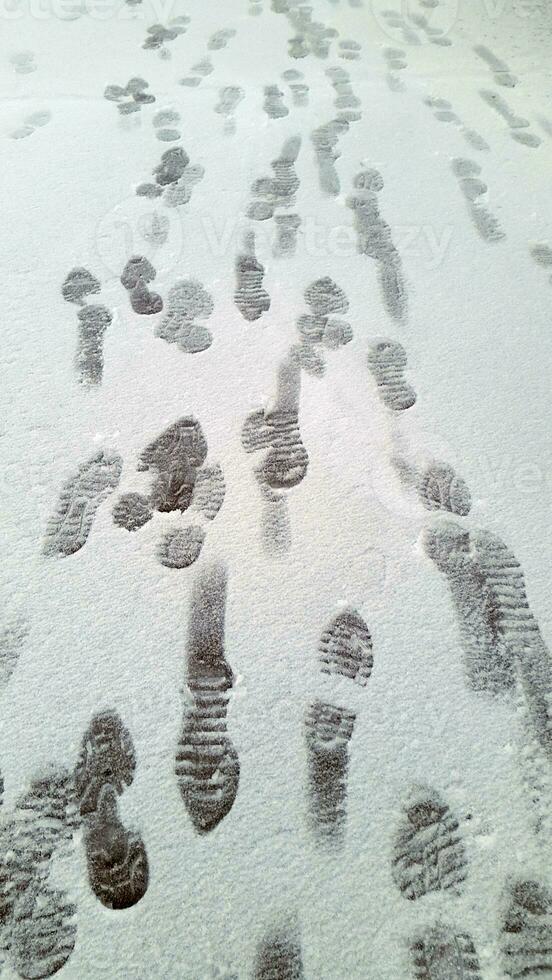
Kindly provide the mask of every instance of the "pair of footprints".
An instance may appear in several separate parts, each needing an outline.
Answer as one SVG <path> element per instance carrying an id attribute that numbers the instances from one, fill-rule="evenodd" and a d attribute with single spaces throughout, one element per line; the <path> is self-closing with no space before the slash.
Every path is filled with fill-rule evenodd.
<path id="1" fill-rule="evenodd" d="M 140 834 L 126 828 L 119 818 L 117 797 L 133 781 L 135 758 L 130 736 L 115 712 L 108 711 L 96 715 L 84 737 L 77 763 L 73 771 L 53 767 L 33 781 L 0 828 L 0 877 L 2 908 L 0 923 L 2 943 L 16 972 L 24 979 L 52 976 L 65 965 L 74 948 L 77 935 L 76 909 L 64 889 L 52 886 L 51 877 L 56 862 L 72 857 L 74 834 L 82 828 L 89 883 L 96 897 L 109 909 L 125 909 L 134 905 L 145 895 L 149 878 L 147 855 Z"/>
<path id="2" fill-rule="evenodd" d="M 220 562 L 202 567 L 195 580 L 190 609 L 186 650 L 187 670 L 188 708 L 177 749 L 175 770 L 181 795 L 196 832 L 204 834 L 214 829 L 231 810 L 237 795 L 240 772 L 238 755 L 227 732 L 227 708 L 234 677 L 225 655 L 224 628 L 227 587 L 227 568 Z M 308 765 L 309 826 L 316 842 L 332 847 L 341 844 L 345 829 L 348 761 L 348 745 L 354 726 L 355 712 L 316 700 L 308 709 L 305 725 Z M 347 608 L 334 617 L 322 634 L 319 646 L 319 665 L 322 673 L 349 679 L 362 687 L 366 685 L 373 668 L 372 641 L 368 627 L 356 611 Z"/>
<path id="3" fill-rule="evenodd" d="M 183 351 L 189 353 L 202 352 L 211 346 L 213 338 L 211 333 L 205 325 L 196 323 L 197 319 L 206 319 L 210 317 L 214 308 L 212 296 L 197 280 L 177 280 L 168 295 L 168 310 L 166 316 L 156 327 L 155 334 L 169 343 L 174 343 Z M 151 262 L 144 255 L 133 255 L 127 262 L 121 276 L 121 282 L 127 291 L 133 311 L 141 315 L 155 315 L 163 309 L 163 301 L 160 295 L 150 290 L 149 285 L 155 278 L 157 273 Z M 160 224 L 159 231 L 165 231 Z"/>
<path id="4" fill-rule="evenodd" d="M 199 557 L 206 535 L 205 524 L 209 524 L 218 514 L 225 496 L 225 485 L 222 470 L 219 465 L 205 466 L 207 446 L 200 424 L 195 418 L 187 415 L 163 431 L 141 454 L 137 469 L 155 474 L 148 494 L 130 492 L 120 496 L 113 509 L 113 520 L 118 527 L 133 533 L 153 519 L 155 514 L 173 514 L 177 517 L 189 509 L 194 516 L 194 522 L 186 527 L 172 526 L 163 536 L 158 547 L 158 558 L 167 568 L 186 568 Z M 48 525 L 42 551 L 48 557 L 66 557 L 80 550 L 88 539 L 98 508 L 119 484 L 123 466 L 122 458 L 116 453 L 102 450 L 86 461 L 62 488 L 57 507 Z"/>

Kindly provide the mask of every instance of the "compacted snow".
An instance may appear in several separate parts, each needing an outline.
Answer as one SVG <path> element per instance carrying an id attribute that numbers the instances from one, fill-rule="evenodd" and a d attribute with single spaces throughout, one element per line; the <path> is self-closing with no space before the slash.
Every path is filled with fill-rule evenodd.
<path id="1" fill-rule="evenodd" d="M 4 976 L 178 980 L 495 980 L 552 976 L 552 691 L 550 571 L 550 411 L 552 260 L 550 9 L 540 0 L 222 0 L 15 0 L 1 12 L 3 257 L 1 436 L 2 545 L 0 646 L 2 811 L 0 893 Z"/>

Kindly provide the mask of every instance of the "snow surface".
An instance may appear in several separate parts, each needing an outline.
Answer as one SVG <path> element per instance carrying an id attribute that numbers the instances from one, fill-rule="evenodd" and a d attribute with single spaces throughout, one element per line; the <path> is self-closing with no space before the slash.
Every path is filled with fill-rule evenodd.
<path id="1" fill-rule="evenodd" d="M 442 14 L 450 46 L 435 44 L 414 24 L 419 43 L 411 43 L 382 14 L 396 3 L 312 0 L 313 18 L 338 30 L 327 57 L 289 58 L 290 20 L 264 0 L 256 17 L 246 0 L 174 0 L 169 11 L 150 3 L 75 10 L 23 2 L 1 12 L 0 62 L 3 195 L 2 408 L 2 597 L 6 625 L 23 623 L 20 656 L 2 693 L 0 760 L 8 815 L 33 777 L 50 764 L 74 767 L 82 737 L 95 712 L 114 708 L 130 731 L 137 756 L 135 779 L 119 798 L 121 821 L 139 830 L 149 855 L 149 889 L 138 904 L 120 912 L 103 907 L 90 889 L 82 846 L 56 865 L 55 876 L 78 906 L 76 949 L 58 975 L 69 978 L 204 980 L 250 977 L 262 935 L 286 915 L 298 916 L 305 977 L 317 980 L 404 980 L 413 975 L 407 948 L 412 936 L 441 919 L 473 937 L 485 980 L 504 977 L 499 942 L 506 882 L 550 874 L 550 836 L 538 826 L 523 761 L 524 704 L 474 692 L 466 682 L 458 623 L 447 582 L 423 549 L 423 530 L 437 519 L 400 480 L 393 459 L 446 461 L 466 482 L 473 498 L 470 515 L 452 519 L 500 535 L 523 568 L 529 601 L 545 640 L 552 638 L 550 482 L 551 269 L 533 261 L 532 246 L 551 242 L 552 104 L 550 62 L 552 26 L 548 4 L 444 2 L 433 14 L 413 1 L 400 5 L 403 17 Z M 173 769 L 181 715 L 191 586 L 204 565 L 220 558 L 228 564 L 225 653 L 237 680 L 229 700 L 228 729 L 241 764 L 235 805 L 213 832 L 198 837 L 183 806 Z M 240 434 L 248 413 L 274 403 L 278 368 L 295 343 L 307 285 L 329 275 L 347 294 L 353 338 L 343 349 L 326 351 L 323 378 L 301 371 L 300 430 L 310 460 L 305 478 L 287 494 L 292 546 L 283 557 L 265 553 L 261 535 L 263 502 L 254 473 L 259 457 L 244 453 Z M 148 486 L 135 467 L 142 452 L 165 428 L 187 414 L 198 418 L 208 445 L 207 462 L 223 469 L 227 493 L 196 564 L 178 571 L 160 564 L 155 553 L 162 524 L 156 519 L 131 534 L 112 523 L 115 497 Z M 405 796 L 414 782 L 436 787 L 457 817 L 469 867 L 462 895 L 439 891 L 409 903 L 391 877 L 393 841 Z M 339 852 L 316 847 L 306 821 L 304 713 L 316 697 L 357 712 L 350 748 L 346 841 Z M 210 349 L 191 355 L 153 334 L 162 317 L 134 314 L 119 277 L 129 256 L 144 250 L 137 222 L 154 211 L 169 218 L 169 239 L 150 256 L 158 274 L 150 286 L 165 299 L 176 279 L 197 278 L 213 296 Z M 43 555 L 43 538 L 65 482 L 101 448 L 118 452 L 124 462 L 120 486 L 98 508 L 85 547 L 64 558 Z M 377 203 L 401 257 L 409 312 L 400 322 L 385 312 L 375 261 L 357 251 L 352 208 L 353 178 L 362 168 L 376 168 L 384 179 Z M 286 140 L 301 135 L 295 210 L 302 218 L 295 255 L 274 258 L 266 224 L 246 218 L 252 181 L 266 175 Z M 70 269 L 83 266 L 102 283 L 96 301 L 114 314 L 105 334 L 103 383 L 86 388 L 74 367 L 78 307 L 64 301 L 60 288 Z M 324 627 L 346 605 L 356 608 L 373 635 L 374 670 L 365 688 L 320 672 L 317 647 Z M 154 115 L 168 107 L 180 113 L 181 146 L 205 172 L 187 203 L 175 208 L 134 194 L 172 144 L 155 139 Z M 339 138 L 338 195 L 321 190 L 311 131 L 335 118 L 335 92 L 325 71 L 334 65 L 347 71 L 363 117 Z M 413 409 L 393 413 L 381 402 L 367 364 L 368 346 L 381 336 L 400 341 L 407 353 L 406 377 L 418 396 Z M 252 228 L 271 306 L 257 321 L 246 321 L 235 306 L 235 256 Z M 488 189 L 481 200 L 505 233 L 494 243 L 479 236 L 451 165 L 455 157 L 474 160 Z M 157 101 L 126 117 L 103 94 L 107 85 L 125 85 L 132 76 L 144 77 Z M 481 98 L 482 88 L 499 94 L 541 142 L 535 148 L 515 142 L 505 120 Z M 166 43 L 170 58 L 142 47 L 149 25 L 188 14 L 187 31 Z M 459 124 L 436 120 L 428 98 L 447 99 L 464 127 L 478 131 L 490 149 L 469 146 Z M 215 108 L 225 85 L 243 88 L 232 134 Z M 513 88 L 498 85 L 474 45 L 488 47 L 519 80 Z M 263 88 L 278 84 L 289 113 L 273 119 L 263 110 Z M 309 104 L 295 107 L 283 71 L 302 71 Z M 177 84 L 206 55 L 215 69 L 196 88 Z M 402 48 L 406 65 L 388 78 L 385 48 Z M 225 48 L 208 51 L 208 38 L 223 27 L 237 31 Z M 39 110 L 52 117 L 23 138 L 11 138 Z M 359 60 L 339 59 L 338 39 L 361 43 Z M 18 71 L 20 51 L 33 52 L 35 70 Z"/>

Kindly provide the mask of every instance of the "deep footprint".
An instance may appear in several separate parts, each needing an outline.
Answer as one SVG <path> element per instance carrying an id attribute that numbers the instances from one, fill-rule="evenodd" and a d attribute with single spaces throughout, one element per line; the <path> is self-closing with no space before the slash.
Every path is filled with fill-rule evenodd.
<path id="1" fill-rule="evenodd" d="M 410 950 L 415 980 L 482 980 L 479 961 L 472 938 L 468 933 L 456 933 L 450 928 L 440 924 L 428 930 L 411 942 Z"/>
<path id="2" fill-rule="evenodd" d="M 216 563 L 203 568 L 195 580 L 190 610 L 186 651 L 187 667 L 187 686 L 192 704 L 186 714 L 176 753 L 175 772 L 182 799 L 197 834 L 205 834 L 213 830 L 229 813 L 234 803 L 238 790 L 240 766 L 236 751 L 227 733 L 227 712 L 229 697 L 234 678 L 225 656 L 224 626 L 227 588 L 227 573 L 224 564 Z"/>
<path id="3" fill-rule="evenodd" d="M 150 879 L 147 856 L 141 835 L 125 828 L 119 819 L 117 798 L 133 780 L 137 765 L 131 735 L 115 711 L 109 710 L 95 714 L 83 738 L 74 777 L 80 813 L 84 823 L 84 840 L 90 888 L 106 908 L 123 909 L 136 905 L 145 894 Z"/>
<path id="4" fill-rule="evenodd" d="M 354 179 L 354 192 L 347 200 L 347 205 L 353 212 L 358 251 L 376 261 L 379 282 L 385 308 L 388 314 L 397 321 L 403 320 L 407 312 L 407 293 L 400 255 L 392 239 L 391 228 L 380 214 L 378 195 L 384 187 L 382 175 L 376 169 L 366 169 L 357 174 Z"/>
<path id="5" fill-rule="evenodd" d="M 270 297 L 262 285 L 266 268 L 257 259 L 255 253 L 255 237 L 252 232 L 245 235 L 243 251 L 237 255 L 235 262 L 235 269 L 237 284 L 234 296 L 235 303 L 243 318 L 251 322 L 260 318 L 270 307 Z"/>
<path id="6" fill-rule="evenodd" d="M 552 894 L 547 886 L 533 880 L 518 880 L 511 888 L 509 903 L 502 928 L 501 941 L 502 967 L 506 976 L 516 980 L 552 976 Z"/>
<path id="7" fill-rule="evenodd" d="M 315 701 L 309 708 L 305 721 L 305 734 L 307 749 L 308 826 L 316 843 L 327 847 L 338 848 L 343 845 L 346 829 L 346 810 L 349 757 L 349 743 L 354 730 L 355 712 L 320 701 Z"/>
<path id="8" fill-rule="evenodd" d="M 100 451 L 80 466 L 76 474 L 65 483 L 62 489 L 56 511 L 48 523 L 43 544 L 43 554 L 48 557 L 58 556 L 62 557 L 72 555 L 84 546 L 88 538 L 98 508 L 106 498 L 118 485 L 122 470 L 122 459 L 118 454 L 106 451 Z"/>
<path id="9" fill-rule="evenodd" d="M 253 980 L 303 980 L 304 975 L 299 930 L 295 919 L 274 928 L 267 933 L 259 945 L 256 953 L 253 974 Z"/>
<path id="10" fill-rule="evenodd" d="M 323 673 L 340 675 L 349 678 L 361 686 L 365 686 L 371 675 L 373 667 L 372 639 L 367 625 L 355 610 L 347 609 L 336 615 L 328 625 L 322 634 L 319 646 L 319 659 Z"/>
<path id="11" fill-rule="evenodd" d="M 405 801 L 393 846 L 392 873 L 395 883 L 404 897 L 413 901 L 431 892 L 448 891 L 458 894 L 462 891 L 467 872 L 467 859 L 457 820 L 439 794 L 431 788 L 422 786 L 413 786 Z"/>
<path id="12" fill-rule="evenodd" d="M 467 485 L 463 479 L 457 475 L 452 466 L 446 463 L 434 462 L 428 466 L 421 475 L 418 489 L 420 497 L 425 508 L 431 511 L 440 510 L 466 517 L 471 508 L 471 496 Z"/>
<path id="13" fill-rule="evenodd" d="M 407 361 L 406 352 L 399 342 L 388 340 L 383 340 L 372 345 L 369 350 L 368 357 L 368 366 L 377 386 L 378 393 L 385 406 L 394 411 L 403 411 L 412 407 L 416 401 L 416 395 L 413 389 L 404 378 Z"/>
<path id="14" fill-rule="evenodd" d="M 168 313 L 156 327 L 155 334 L 169 343 L 174 343 L 185 353 L 197 353 L 208 349 L 212 343 L 212 335 L 206 326 L 195 323 L 196 318 L 202 320 L 211 317 L 214 307 L 211 295 L 197 280 L 178 280 L 168 293 Z"/>

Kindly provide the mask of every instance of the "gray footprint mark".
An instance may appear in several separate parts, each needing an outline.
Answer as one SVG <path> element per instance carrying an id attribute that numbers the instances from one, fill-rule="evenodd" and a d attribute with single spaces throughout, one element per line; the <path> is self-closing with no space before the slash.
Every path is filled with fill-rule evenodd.
<path id="1" fill-rule="evenodd" d="M 166 60 L 172 57 L 170 50 L 167 46 L 167 42 L 173 41 L 180 35 L 186 33 L 187 25 L 190 21 L 189 17 L 184 15 L 173 18 L 169 21 L 167 27 L 160 24 L 155 24 L 147 28 L 147 35 L 142 47 L 148 50 L 157 50 L 160 57 Z"/>
<path id="2" fill-rule="evenodd" d="M 219 90 L 219 100 L 215 107 L 214 111 L 225 117 L 225 132 L 231 134 L 235 132 L 235 123 L 234 114 L 237 107 L 245 96 L 244 90 L 238 86 L 227 86 Z"/>
<path id="3" fill-rule="evenodd" d="M 536 148 L 541 145 L 541 139 L 531 132 L 520 132 L 520 130 L 524 130 L 529 128 L 530 124 L 529 120 L 523 117 L 517 116 L 512 110 L 504 98 L 497 93 L 491 90 L 483 89 L 479 93 L 484 102 L 497 112 L 506 122 L 509 128 L 511 137 L 522 144 L 532 148 Z"/>
<path id="4" fill-rule="evenodd" d="M 270 298 L 263 286 L 265 267 L 256 257 L 255 250 L 255 236 L 253 232 L 248 232 L 244 238 L 243 249 L 237 256 L 235 261 L 236 285 L 234 296 L 235 304 L 244 319 L 252 322 L 260 318 L 270 307 Z"/>
<path id="5" fill-rule="evenodd" d="M 235 801 L 239 785 L 240 765 L 236 751 L 227 731 L 227 710 L 234 677 L 225 655 L 225 614 L 227 587 L 227 569 L 222 563 L 214 563 L 203 567 L 195 580 L 191 603 L 186 649 L 188 704 L 176 751 L 175 772 L 181 796 L 196 833 L 201 835 L 209 833 L 228 815 Z"/>
<path id="6" fill-rule="evenodd" d="M 141 315 L 152 315 L 161 311 L 163 307 L 162 299 L 158 294 L 149 290 L 148 285 L 156 276 L 156 270 L 146 257 L 134 254 L 127 262 L 120 278 L 123 286 L 127 290 L 133 311 Z"/>
<path id="7" fill-rule="evenodd" d="M 119 113 L 125 116 L 140 111 L 142 105 L 155 102 L 155 96 L 145 91 L 149 87 L 149 83 L 144 79 L 140 77 L 132 77 L 125 87 L 113 84 L 108 85 L 104 91 L 104 98 L 108 100 L 117 103 Z"/>
<path id="8" fill-rule="evenodd" d="M 405 350 L 399 342 L 390 340 L 383 340 L 373 343 L 369 350 L 368 357 L 368 366 L 377 386 L 378 394 L 385 406 L 394 411 L 403 411 L 412 407 L 416 401 L 416 395 L 413 389 L 404 376 L 407 363 L 407 358 Z"/>
<path id="9" fill-rule="evenodd" d="M 439 793 L 430 787 L 414 785 L 402 805 L 402 811 L 394 842 L 392 865 L 393 880 L 405 898 L 414 901 L 432 892 L 449 891 L 459 895 L 462 891 L 467 874 L 467 858 L 457 819 Z"/>
<path id="10" fill-rule="evenodd" d="M 347 344 L 352 340 L 352 331 L 349 323 L 332 315 L 346 313 L 349 308 L 349 301 L 343 290 L 329 277 L 324 277 L 310 284 L 306 289 L 304 295 L 311 312 L 300 316 L 297 321 L 297 328 L 301 338 L 300 343 L 292 346 L 290 356 L 304 370 L 311 375 L 320 377 L 326 372 L 325 360 L 321 352 L 323 348 L 334 350 Z"/>
<path id="11" fill-rule="evenodd" d="M 479 959 L 471 936 L 467 933 L 458 932 L 439 922 L 436 926 L 427 929 L 410 942 L 410 951 L 414 980 L 466 980 L 482 980 Z"/>
<path id="12" fill-rule="evenodd" d="M 488 185 L 480 179 L 481 167 L 473 161 L 461 158 L 457 158 L 452 161 L 452 169 L 458 181 L 460 189 L 467 203 L 468 210 L 473 223 L 481 238 L 490 243 L 496 243 L 506 238 L 505 232 L 501 228 L 497 218 L 478 199 L 488 192 Z"/>
<path id="13" fill-rule="evenodd" d="M 309 87 L 304 81 L 303 73 L 295 69 L 288 69 L 283 72 L 281 77 L 289 86 L 292 95 L 293 105 L 297 107 L 304 107 L 308 105 Z"/>
<path id="14" fill-rule="evenodd" d="M 153 122 L 156 138 L 163 142 L 173 142 L 180 139 L 181 135 L 179 127 L 181 120 L 180 114 L 176 110 L 170 109 L 165 109 L 157 112 L 153 118 Z"/>
<path id="15" fill-rule="evenodd" d="M 518 80 L 511 72 L 508 66 L 501 59 L 497 58 L 491 50 L 483 45 L 476 45 L 474 48 L 475 53 L 487 64 L 492 71 L 495 83 L 505 87 L 513 88 L 518 84 Z"/>
<path id="16" fill-rule="evenodd" d="M 279 89 L 277 85 L 269 85 L 264 87 L 264 97 L 263 108 L 266 114 L 272 119 L 276 119 L 284 117 L 289 114 L 289 110 L 284 103 L 284 93 Z"/>
<path id="17" fill-rule="evenodd" d="M 183 527 L 175 523 L 166 531 L 157 548 L 157 556 L 162 565 L 174 569 L 187 567 L 198 559 L 205 537 L 203 522 L 211 522 L 217 515 L 225 498 L 225 486 L 223 473 L 219 465 L 204 467 L 207 451 L 207 445 L 199 422 L 193 416 L 185 416 L 167 428 L 142 453 L 137 467 L 138 471 L 153 472 L 153 480 L 147 495 L 134 492 L 123 493 L 115 505 L 112 513 L 114 524 L 130 532 L 137 531 L 154 517 L 154 513 L 179 515 L 189 510 L 193 520 L 192 525 Z"/>
<path id="18" fill-rule="evenodd" d="M 208 349 L 212 343 L 212 335 L 206 326 L 197 324 L 196 320 L 209 318 L 213 311 L 213 301 L 211 296 L 197 280 L 178 280 L 170 290 L 168 296 L 168 311 L 166 315 L 156 328 L 155 334 L 169 343 L 175 343 L 183 351 L 189 353 L 196 353 Z"/>
<path id="19" fill-rule="evenodd" d="M 356 716 L 354 712 L 330 703 L 316 701 L 309 707 L 305 720 L 305 736 L 307 751 L 307 761 L 308 827 L 317 845 L 332 849 L 341 849 L 345 839 L 348 771 L 349 765 L 349 744 L 353 733 Z"/>
<path id="20" fill-rule="evenodd" d="M 354 179 L 354 194 L 347 198 L 346 205 L 353 210 L 358 252 L 376 260 L 379 284 L 387 313 L 395 320 L 400 321 L 406 317 L 407 309 L 407 293 L 400 255 L 393 241 L 390 227 L 380 214 L 378 195 L 384 187 L 383 177 L 376 169 L 367 169 L 357 174 Z"/>
<path id="21" fill-rule="evenodd" d="M 97 510 L 106 498 L 118 485 L 122 470 L 122 459 L 116 452 L 100 451 L 79 467 L 76 473 L 63 486 L 56 509 L 47 526 L 43 546 L 43 554 L 48 557 L 63 557 L 71 555 L 82 548 L 88 539 Z"/>

